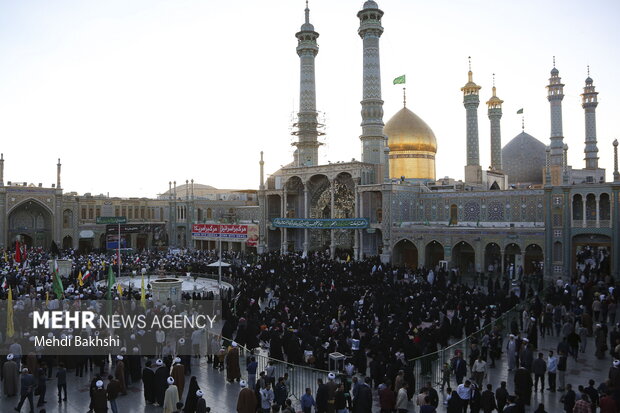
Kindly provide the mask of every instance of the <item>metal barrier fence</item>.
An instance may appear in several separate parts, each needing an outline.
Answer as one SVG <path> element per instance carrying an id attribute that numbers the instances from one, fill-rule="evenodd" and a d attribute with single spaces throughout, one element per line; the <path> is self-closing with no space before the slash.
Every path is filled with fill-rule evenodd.
<path id="1" fill-rule="evenodd" d="M 514 319 L 519 317 L 518 312 L 519 304 L 504 313 L 488 324 L 484 326 L 474 333 L 449 346 L 438 351 L 415 358 L 408 361 L 409 367 L 413 373 L 417 383 L 423 384 L 430 381 L 434 386 L 442 385 L 444 372 L 443 369 L 445 364 L 451 365 L 451 360 L 459 350 L 463 355 L 463 359 L 467 364 L 471 349 L 471 344 L 474 343 L 480 344 L 481 340 L 485 333 L 490 331 L 496 328 L 499 333 L 500 340 L 499 347 L 502 350 L 504 341 L 511 324 Z"/>
<path id="2" fill-rule="evenodd" d="M 475 341 L 479 343 L 484 333 L 496 327 L 501 337 L 500 349 L 502 348 L 503 340 L 506 336 L 506 330 L 510 328 L 511 322 L 518 317 L 518 310 L 519 306 L 515 306 L 501 315 L 490 323 L 484 326 L 469 336 L 443 349 L 408 361 L 416 379 L 416 383 L 425 383 L 429 381 L 436 386 L 441 385 L 444 362 L 449 364 L 456 351 L 462 351 L 463 359 L 467 362 L 470 352 L 471 343 Z M 266 371 L 269 362 L 274 367 L 273 380 L 277 381 L 278 377 L 288 377 L 286 383 L 289 393 L 289 397 L 299 399 L 305 392 L 305 388 L 311 388 L 314 392 L 319 378 L 326 382 L 329 371 L 317 369 L 306 366 L 293 364 L 269 357 L 267 349 L 257 348 L 252 351 L 246 347 L 240 346 L 241 351 L 240 362 L 242 377 L 247 381 L 247 373 L 246 369 L 248 357 L 254 356 L 258 364 L 257 373 L 257 381 L 259 372 Z M 341 371 L 336 374 L 341 378 Z M 223 338 L 229 342 L 233 340 Z"/>

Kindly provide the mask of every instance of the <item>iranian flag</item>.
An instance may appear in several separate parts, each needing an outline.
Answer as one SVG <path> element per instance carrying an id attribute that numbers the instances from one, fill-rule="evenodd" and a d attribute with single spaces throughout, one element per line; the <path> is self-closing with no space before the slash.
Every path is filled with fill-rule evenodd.
<path id="1" fill-rule="evenodd" d="M 90 277 L 91 277 L 92 274 L 88 269 L 85 274 L 84 274 L 82 278 L 82 282 L 84 282 Z"/>

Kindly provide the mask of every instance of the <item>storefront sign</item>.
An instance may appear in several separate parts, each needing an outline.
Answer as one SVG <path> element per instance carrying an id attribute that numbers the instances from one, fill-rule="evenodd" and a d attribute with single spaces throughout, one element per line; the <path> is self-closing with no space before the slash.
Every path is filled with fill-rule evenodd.
<path id="1" fill-rule="evenodd" d="M 248 246 L 256 246 L 258 239 L 258 225 L 248 224 L 250 225 L 220 224 L 194 224 L 192 227 L 192 235 L 194 239 L 224 239 L 231 240 L 246 241 Z"/>

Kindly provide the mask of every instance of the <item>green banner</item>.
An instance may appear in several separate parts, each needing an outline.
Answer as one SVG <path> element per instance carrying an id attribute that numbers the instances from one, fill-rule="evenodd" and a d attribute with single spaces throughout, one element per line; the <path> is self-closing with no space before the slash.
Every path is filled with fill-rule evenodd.
<path id="1" fill-rule="evenodd" d="M 272 221 L 272 226 L 280 228 L 291 228 L 314 229 L 349 229 L 368 228 L 369 224 L 369 220 L 366 218 L 338 219 L 313 219 L 291 218 L 274 218 Z"/>
<path id="2" fill-rule="evenodd" d="M 104 225 L 113 224 L 125 224 L 127 221 L 126 217 L 97 217 L 96 219 L 96 223 L 99 224 L 106 224 Z"/>

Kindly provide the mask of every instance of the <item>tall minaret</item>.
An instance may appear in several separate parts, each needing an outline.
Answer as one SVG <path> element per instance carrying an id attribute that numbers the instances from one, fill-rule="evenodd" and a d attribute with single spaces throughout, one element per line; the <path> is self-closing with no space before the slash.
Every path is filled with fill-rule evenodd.
<path id="1" fill-rule="evenodd" d="M 471 57 L 469 63 L 468 81 L 465 86 L 461 88 L 464 96 L 464 105 L 466 109 L 467 148 L 467 163 L 465 167 L 465 182 L 470 183 L 478 184 L 482 183 L 482 171 L 479 159 L 479 142 L 477 109 L 479 105 L 479 90 L 482 88 L 473 82 L 473 74 L 471 70 Z"/>
<path id="2" fill-rule="evenodd" d="M 500 122 L 502 115 L 502 106 L 503 100 L 502 100 L 496 96 L 495 77 L 493 74 L 493 80 L 492 97 L 487 101 L 488 109 L 488 116 L 490 120 L 491 152 L 491 168 L 496 171 L 502 171 L 501 136 Z"/>
<path id="3" fill-rule="evenodd" d="M 357 32 L 363 40 L 363 96 L 361 113 L 362 117 L 362 134 L 360 138 L 362 142 L 362 161 L 375 164 L 382 164 L 384 156 L 383 149 L 386 143 L 386 137 L 383 131 L 383 101 L 381 97 L 381 87 L 380 64 L 379 41 L 383 31 L 381 24 L 381 19 L 384 13 L 373 0 L 369 0 L 364 3 L 363 8 L 357 15 L 360 20 L 360 26 Z"/>
<path id="4" fill-rule="evenodd" d="M 555 68 L 555 56 L 553 62 L 554 64 L 549 81 L 548 90 L 548 99 L 550 103 L 551 126 L 550 147 L 551 151 L 550 155 L 551 181 L 551 185 L 561 185 L 563 181 L 562 175 L 563 171 L 563 150 L 564 144 L 563 140 L 562 119 L 562 108 L 561 104 L 564 96 L 563 91 L 564 84 L 562 84 L 558 69 Z"/>
<path id="5" fill-rule="evenodd" d="M 61 189 L 61 167 L 60 158 L 58 158 L 57 169 L 57 182 L 56 187 L 57 189 Z"/>
<path id="6" fill-rule="evenodd" d="M 598 169 L 598 153 L 596 131 L 596 108 L 598 104 L 597 98 L 598 92 L 595 91 L 595 87 L 589 73 L 589 65 L 588 67 L 588 76 L 585 81 L 584 93 L 582 95 L 582 106 L 585 112 L 585 157 L 586 169 Z"/>
<path id="7" fill-rule="evenodd" d="M 314 30 L 314 26 L 309 22 L 309 14 L 308 1 L 306 1 L 305 18 L 305 22 L 296 36 L 298 40 L 297 53 L 300 58 L 300 110 L 298 114 L 298 121 L 295 125 L 297 129 L 293 134 L 298 136 L 298 141 L 294 144 L 297 148 L 297 152 L 295 166 L 313 166 L 318 164 L 318 148 L 320 145 L 317 138 L 319 135 L 318 128 L 316 105 L 315 70 L 315 57 L 318 53 L 317 39 L 320 35 Z"/>

